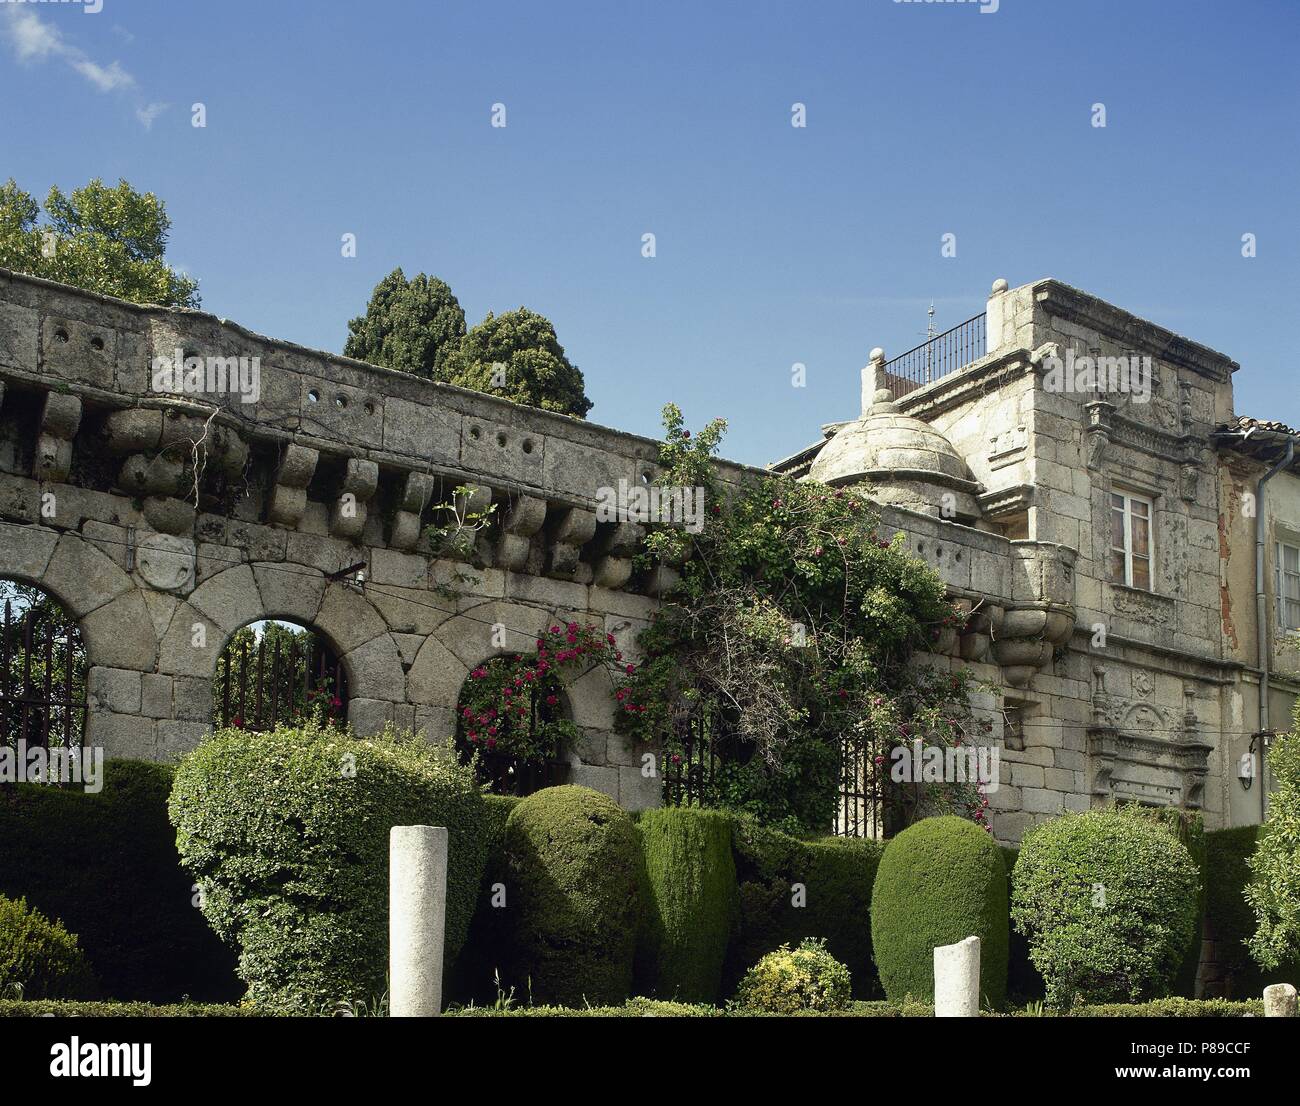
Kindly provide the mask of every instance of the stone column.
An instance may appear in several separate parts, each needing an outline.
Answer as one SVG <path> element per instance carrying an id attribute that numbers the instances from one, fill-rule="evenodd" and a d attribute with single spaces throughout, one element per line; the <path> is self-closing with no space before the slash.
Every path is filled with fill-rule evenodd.
<path id="1" fill-rule="evenodd" d="M 934 948 L 935 1017 L 977 1017 L 979 1013 L 980 979 L 980 938 L 972 936 L 954 944 Z"/>
<path id="2" fill-rule="evenodd" d="M 441 1008 L 448 853 L 448 832 L 446 828 L 417 825 L 390 828 L 389 1003 L 391 1017 L 437 1017 Z"/>
<path id="3" fill-rule="evenodd" d="M 1265 1017 L 1297 1017 L 1297 990 L 1293 985 L 1284 983 L 1267 986 L 1263 993 Z"/>

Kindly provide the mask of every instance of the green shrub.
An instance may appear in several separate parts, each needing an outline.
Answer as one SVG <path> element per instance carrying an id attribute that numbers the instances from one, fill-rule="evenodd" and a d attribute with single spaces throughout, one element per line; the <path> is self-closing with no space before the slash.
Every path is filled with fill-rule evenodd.
<path id="1" fill-rule="evenodd" d="M 0 997 L 33 999 L 54 998 L 73 998 L 82 999 L 94 997 L 97 989 L 89 964 L 76 939 L 57 919 L 51 920 L 28 906 L 25 900 L 0 897 Z"/>
<path id="2" fill-rule="evenodd" d="M 446 914 L 446 964 L 453 963 L 465 939 L 485 861 L 484 803 L 469 768 L 459 765 L 453 750 L 390 729 L 378 737 L 361 739 L 310 723 L 259 734 L 236 730 L 220 731 L 183 759 L 177 770 L 170 805 L 180 855 L 203 889 L 202 911 L 219 935 L 240 947 L 239 972 L 252 1002 L 293 1011 L 315 1011 L 343 1000 L 371 1002 L 386 991 L 389 829 L 394 825 L 431 824 L 449 828 L 449 862 Z"/>
<path id="3" fill-rule="evenodd" d="M 1286 962 L 1300 959 L 1300 704 L 1298 700 L 1296 732 L 1277 738 L 1267 753 L 1268 768 L 1277 786 L 1269 798 L 1268 814 L 1255 851 L 1250 860 L 1252 878 L 1244 893 L 1254 912 L 1256 928 L 1250 942 L 1250 951 L 1256 962 L 1266 969 L 1276 969 Z"/>
<path id="4" fill-rule="evenodd" d="M 29 905 L 73 930 L 105 994 L 117 999 L 173 1002 L 186 995 L 206 1001 L 229 1001 L 243 991 L 235 972 L 236 955 L 215 936 L 194 904 L 193 878 L 182 868 L 166 807 L 174 770 L 170 766 L 113 758 L 105 762 L 102 791 L 94 793 L 39 784 L 15 784 L 0 788 L 0 840 L 5 841 L 5 859 L 0 865 L 0 896 L 25 897 Z"/>
<path id="5" fill-rule="evenodd" d="M 1261 826 L 1249 825 L 1209 832 L 1205 836 L 1204 894 L 1207 931 L 1214 942 L 1214 959 L 1225 973 L 1226 993 L 1229 997 L 1256 997 L 1271 983 L 1288 982 L 1300 987 L 1300 960 L 1294 959 L 1274 969 L 1260 969 L 1249 953 L 1249 943 L 1255 932 L 1256 918 L 1244 892 L 1251 878 L 1249 861 L 1255 850 Z"/>
<path id="6" fill-rule="evenodd" d="M 642 863 L 636 830 L 629 816 L 608 798 L 588 788 L 568 785 L 545 789 L 522 800 L 508 817 L 505 833 L 508 905 L 511 921 L 512 983 L 521 995 L 537 1002 L 568 1005 L 622 1002 L 630 994 L 636 941 L 642 918 Z"/>
<path id="7" fill-rule="evenodd" d="M 1025 937 L 1009 925 L 1007 994 L 1011 1001 L 1027 1002 L 1044 999 L 1045 994 L 1045 983 L 1030 959 L 1029 944 Z M 1008 879 L 1008 896 L 1010 901 L 1014 894 L 1014 867 L 1019 851 L 1017 847 L 1000 847 Z"/>
<path id="8" fill-rule="evenodd" d="M 787 944 L 766 955 L 746 973 L 737 991 L 736 1002 L 739 1006 L 779 1014 L 792 1014 L 801 1011 L 833 1011 L 847 1008 L 851 999 L 851 977 L 848 969 L 827 952 L 824 940 L 809 938 L 793 950 Z"/>
<path id="9" fill-rule="evenodd" d="M 501 907 L 500 889 L 504 888 L 507 874 L 504 846 L 506 824 L 511 813 L 521 801 L 519 797 L 485 794 L 484 841 L 487 855 L 467 939 L 446 988 L 450 1000 L 459 1003 L 496 1001 L 499 978 L 507 973 L 511 935 L 507 911 Z"/>
<path id="10" fill-rule="evenodd" d="M 1046 998 L 1052 1006 L 1068 1006 L 1079 1000 L 1097 1003 L 1133 1001 L 1167 994 L 1192 940 L 1198 917 L 1198 875 L 1191 855 L 1173 834 L 1147 817 L 1115 810 L 1068 814 L 1029 831 L 1023 841 L 1013 877 L 1012 916 L 1017 929 L 1029 939 L 1032 960 L 1046 981 Z"/>
<path id="11" fill-rule="evenodd" d="M 885 992 L 892 1002 L 911 998 L 934 1001 L 933 948 L 976 936 L 981 939 L 981 993 L 983 1004 L 1000 1008 L 1006 996 L 1008 952 L 1007 877 L 1002 857 L 989 832 L 956 815 L 922 819 L 890 840 L 881 859 L 873 893 L 871 924 L 876 963 Z"/>
<path id="12" fill-rule="evenodd" d="M 637 822 L 646 870 L 645 930 L 638 954 L 642 987 L 647 993 L 686 1003 L 714 1002 L 718 999 L 724 959 L 737 908 L 737 879 L 731 848 L 731 826 L 725 816 L 717 812 L 685 807 L 646 811 Z"/>
<path id="13" fill-rule="evenodd" d="M 784 944 L 794 945 L 809 937 L 825 938 L 829 952 L 847 965 L 852 976 L 854 997 L 867 998 L 878 993 L 869 922 L 873 886 L 883 846 L 878 841 L 832 837 L 804 841 L 762 826 L 750 817 L 729 815 L 739 891 L 739 908 L 724 966 L 722 994 L 732 994 L 744 974 L 760 957 Z"/>

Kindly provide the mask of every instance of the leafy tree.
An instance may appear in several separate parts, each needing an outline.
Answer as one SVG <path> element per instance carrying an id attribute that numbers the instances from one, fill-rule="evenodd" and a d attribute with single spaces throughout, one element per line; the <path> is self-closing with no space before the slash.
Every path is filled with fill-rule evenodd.
<path id="1" fill-rule="evenodd" d="M 1295 713 L 1295 726 L 1290 734 L 1277 738 L 1268 752 L 1268 766 L 1278 786 L 1270 797 L 1268 815 L 1250 865 L 1254 878 L 1246 890 L 1246 898 L 1255 912 L 1257 929 L 1250 943 L 1250 951 L 1258 963 L 1266 968 L 1275 969 L 1285 962 L 1300 959 L 1300 706 L 1298 702 Z"/>
<path id="2" fill-rule="evenodd" d="M 447 359 L 440 379 L 458 386 L 494 394 L 521 404 L 584 418 L 593 405 L 585 394 L 583 373 L 569 361 L 550 321 L 525 307 L 496 316 L 490 313 L 481 323 L 470 329 L 459 346 Z"/>
<path id="3" fill-rule="evenodd" d="M 97 178 L 66 195 L 56 186 L 51 188 L 45 203 L 46 223 L 39 222 L 40 208 L 33 197 L 20 189 L 11 177 L 0 189 L 0 266 L 139 303 L 189 307 L 199 306 L 198 282 L 174 269 L 163 259 L 171 224 L 163 203 L 152 193 L 139 194 L 123 179 L 112 189 Z"/>
<path id="4" fill-rule="evenodd" d="M 345 355 L 375 364 L 434 379 L 445 379 L 439 372 L 447 357 L 466 334 L 465 314 L 449 286 L 443 280 L 420 273 L 408 281 L 399 266 L 374 287 L 365 315 L 349 321 L 349 335 L 344 350 Z"/>

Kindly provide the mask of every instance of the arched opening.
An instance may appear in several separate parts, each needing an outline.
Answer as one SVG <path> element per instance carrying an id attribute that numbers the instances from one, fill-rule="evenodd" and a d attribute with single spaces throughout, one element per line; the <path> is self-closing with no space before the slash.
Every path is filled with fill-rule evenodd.
<path id="1" fill-rule="evenodd" d="M 496 794 L 523 796 L 565 781 L 569 767 L 563 756 L 580 737 L 561 678 L 555 669 L 537 665 L 535 657 L 518 655 L 511 657 L 496 656 L 475 667 L 465 681 L 458 696 L 455 746 L 462 763 L 475 763 L 478 780 Z"/>
<path id="2" fill-rule="evenodd" d="M 7 747 L 49 747 L 80 748 L 85 744 L 87 655 L 81 632 L 76 620 L 49 594 L 39 587 L 0 577 L 0 738 Z"/>
<path id="3" fill-rule="evenodd" d="M 321 633 L 301 624 L 280 620 L 262 620 L 245 625 L 233 633 L 218 656 L 213 687 L 214 725 L 261 732 L 273 729 L 278 725 L 299 723 L 313 717 L 340 728 L 347 724 L 348 679 L 342 662 Z"/>

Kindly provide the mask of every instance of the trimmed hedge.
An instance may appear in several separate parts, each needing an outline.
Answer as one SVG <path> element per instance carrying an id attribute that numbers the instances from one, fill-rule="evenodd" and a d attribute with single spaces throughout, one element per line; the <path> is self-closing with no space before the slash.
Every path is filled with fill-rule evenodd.
<path id="1" fill-rule="evenodd" d="M 852 976 L 854 997 L 867 998 L 879 993 L 872 953 L 870 918 L 872 890 L 883 847 L 878 841 L 832 837 L 805 842 L 768 828 L 745 816 L 729 815 L 739 892 L 739 910 L 724 964 L 722 994 L 731 995 L 746 971 L 764 955 L 785 944 L 794 945 L 809 937 L 826 939 L 828 952 L 847 966 Z M 796 885 L 802 885 L 802 905 L 795 906 Z"/>
<path id="2" fill-rule="evenodd" d="M 639 984 L 643 992 L 687 1003 L 717 1002 L 724 960 L 737 909 L 738 889 L 731 847 L 731 825 L 720 812 L 684 807 L 670 807 L 643 812 L 636 821 L 645 864 L 645 924 L 637 955 Z"/>
<path id="3" fill-rule="evenodd" d="M 1026 1002 L 1044 999 L 1046 991 L 1046 985 L 1041 975 L 1031 961 L 1028 940 L 1009 925 L 1007 994 L 1010 1000 Z M 1000 851 L 1003 857 L 1008 880 L 1008 900 L 1014 895 L 1014 867 L 1020 850 L 1015 847 L 1001 846 Z"/>
<path id="4" fill-rule="evenodd" d="M 445 958 L 453 963 L 466 937 L 486 856 L 484 801 L 469 768 L 459 764 L 453 750 L 391 729 L 376 737 L 362 739 L 310 722 L 265 733 L 220 730 L 184 758 L 177 770 L 170 805 L 180 854 L 203 888 L 202 911 L 219 934 L 240 947 L 239 971 L 252 1002 L 299 1012 L 315 1012 L 343 1000 L 372 1003 L 386 991 L 389 829 L 394 825 L 431 824 L 449 828 Z"/>
<path id="5" fill-rule="evenodd" d="M 1000 1008 L 1006 997 L 1008 953 L 1008 915 L 1007 878 L 1002 855 L 989 833 L 965 819 L 950 815 L 923 819 L 894 837 L 886 848 L 877 873 L 872 902 L 871 929 L 880 979 L 891 1002 L 911 998 L 932 1002 L 934 993 L 933 948 L 954 943 L 973 935 L 981 939 L 981 1004 Z"/>
<path id="6" fill-rule="evenodd" d="M 225 1004 L 204 1004 L 194 1003 L 155 1005 L 142 1002 L 119 1002 L 99 1001 L 91 1002 L 50 1000 L 24 1001 L 0 1000 L 0 1018 L 27 1017 L 125 1017 L 134 1018 L 265 1017 L 276 1016 L 275 1012 L 267 1009 Z"/>
<path id="7" fill-rule="evenodd" d="M 13 784 L 0 788 L 0 839 L 6 843 L 0 865 L 0 895 L 25 898 L 31 907 L 59 920 L 75 934 L 105 994 L 117 999 L 169 1003 L 186 996 L 208 1001 L 230 1001 L 243 991 L 235 972 L 235 954 L 215 936 L 194 904 L 193 878 L 182 868 L 166 810 L 174 769 L 165 765 L 121 759 L 106 760 L 102 790 L 95 794 L 38 784 Z"/>
<path id="8" fill-rule="evenodd" d="M 508 817 L 505 830 L 506 881 L 512 938 L 510 982 L 522 997 L 539 1002 L 571 1005 L 622 1002 L 631 993 L 636 939 L 642 920 L 643 865 L 636 830 L 628 814 L 608 797 L 585 787 L 566 785 L 545 789 L 521 800 Z"/>
<path id="9" fill-rule="evenodd" d="M 1015 869 L 1012 913 L 1017 929 L 1029 939 L 1032 959 L 1047 983 L 1047 1001 L 1054 1006 L 1068 1006 L 1080 999 L 1090 1002 L 1137 1001 L 1166 994 L 1193 939 L 1196 924 L 1199 877 L 1191 855 L 1174 834 L 1145 815 L 1116 809 L 1064 815 L 1029 831 L 1024 838 Z"/>
<path id="10" fill-rule="evenodd" d="M 512 938 L 507 910 L 492 904 L 501 901 L 492 888 L 505 886 L 507 875 L 504 847 L 506 824 L 511 813 L 522 800 L 518 797 L 484 794 L 485 809 L 484 836 L 487 857 L 467 938 L 445 990 L 451 1001 L 459 1003 L 494 1002 L 497 996 L 497 980 L 509 974 L 508 949 Z"/>
<path id="11" fill-rule="evenodd" d="M 794 1015 L 776 1015 L 738 1007 L 724 1008 L 632 998 L 623 1006 L 590 1007 L 522 1006 L 508 1008 L 470 1007 L 445 1011 L 445 1016 L 472 1017 L 590 1018 L 653 1017 L 725 1018 L 736 1017 L 784 1017 L 933 1018 L 933 1006 L 921 1004 L 896 1005 L 884 1002 L 852 1002 L 846 1009 L 828 1012 L 804 1010 Z M 140 1003 L 0 1000 L 0 1018 L 29 1017 L 131 1017 L 135 1018 L 272 1017 L 276 1012 L 250 1006 L 188 1004 L 157 1006 Z M 1224 1000 L 1196 1001 L 1174 998 L 1144 1004 L 1077 1007 L 1065 1014 L 1015 1009 L 1006 1014 L 982 1013 L 982 1017 L 1223 1017 L 1263 1016 L 1263 1001 L 1231 1002 Z"/>
<path id="12" fill-rule="evenodd" d="M 0 995 L 9 997 L 86 999 L 98 996 L 98 988 L 89 965 L 73 934 L 69 934 L 59 921 L 48 919 L 38 911 L 29 908 L 22 897 L 16 900 L 0 897 Z"/>
<path id="13" fill-rule="evenodd" d="M 1247 944 L 1255 932 L 1256 922 L 1254 913 L 1245 896 L 1245 888 L 1252 878 L 1249 861 L 1256 848 L 1260 825 L 1250 825 L 1209 832 L 1205 835 L 1205 913 L 1209 936 L 1213 939 L 1215 960 L 1226 969 L 1229 996 L 1258 996 L 1266 985 L 1285 981 L 1300 986 L 1300 963 L 1292 963 L 1271 971 L 1264 971 L 1251 957 Z"/>

